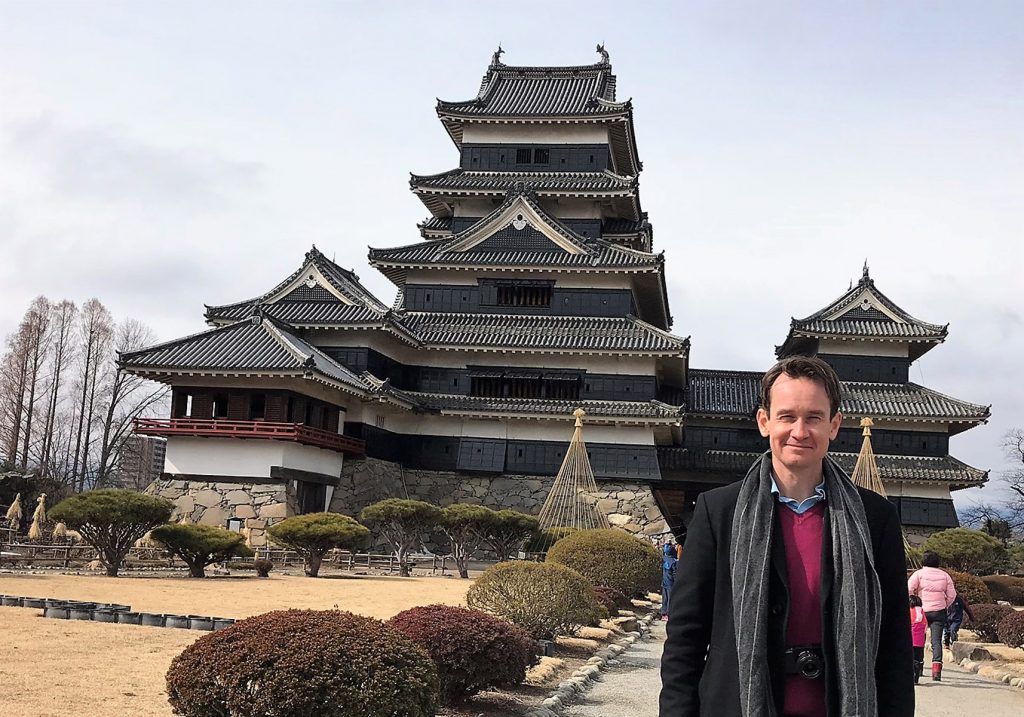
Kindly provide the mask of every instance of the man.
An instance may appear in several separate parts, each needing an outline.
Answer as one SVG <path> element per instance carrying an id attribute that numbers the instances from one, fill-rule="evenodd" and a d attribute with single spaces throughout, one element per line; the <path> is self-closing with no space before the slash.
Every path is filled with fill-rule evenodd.
<path id="1" fill-rule="evenodd" d="M 757 421 L 761 434 L 769 440 L 769 451 L 756 461 L 742 481 L 701 494 L 694 509 L 671 603 L 662 667 L 661 717 L 760 717 L 789 716 L 910 717 L 914 714 L 913 663 L 902 531 L 895 508 L 883 497 L 855 486 L 826 454 L 841 425 L 839 380 L 832 368 L 818 358 L 792 357 L 777 363 L 763 378 Z"/>

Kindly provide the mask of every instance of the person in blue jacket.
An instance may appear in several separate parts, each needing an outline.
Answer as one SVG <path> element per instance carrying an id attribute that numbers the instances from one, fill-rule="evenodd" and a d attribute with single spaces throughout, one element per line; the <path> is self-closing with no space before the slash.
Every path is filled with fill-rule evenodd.
<path id="1" fill-rule="evenodd" d="M 663 621 L 668 619 L 670 595 L 675 579 L 677 562 L 678 564 L 676 546 L 670 543 L 666 543 L 663 547 L 663 551 L 662 598 L 661 613 Z"/>

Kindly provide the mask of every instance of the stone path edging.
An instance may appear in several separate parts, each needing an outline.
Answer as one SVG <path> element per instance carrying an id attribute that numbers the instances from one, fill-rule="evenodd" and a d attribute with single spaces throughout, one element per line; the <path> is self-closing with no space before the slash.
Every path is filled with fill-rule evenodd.
<path id="1" fill-rule="evenodd" d="M 560 717 L 564 709 L 592 687 L 594 682 L 601 679 L 601 672 L 611 664 L 618 662 L 616 658 L 622 654 L 639 639 L 643 639 L 649 631 L 649 625 L 658 615 L 656 610 L 638 619 L 639 631 L 627 633 L 621 638 L 598 651 L 588 660 L 588 664 L 574 671 L 569 678 L 561 682 L 555 690 L 538 706 L 531 708 L 524 713 L 523 717 Z"/>
<path id="2" fill-rule="evenodd" d="M 1014 673 L 1000 671 L 996 666 L 964 658 L 959 664 L 960 667 L 973 673 L 978 674 L 979 678 L 1002 683 L 1018 689 L 1024 690 L 1024 677 Z M 987 667 L 990 671 L 986 674 L 981 674 L 980 670 Z"/>

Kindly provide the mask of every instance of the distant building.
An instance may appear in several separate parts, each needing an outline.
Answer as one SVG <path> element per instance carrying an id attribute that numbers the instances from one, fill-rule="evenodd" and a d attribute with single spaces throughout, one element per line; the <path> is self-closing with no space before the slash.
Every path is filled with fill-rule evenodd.
<path id="1" fill-rule="evenodd" d="M 126 440 L 116 472 L 116 481 L 119 486 L 141 490 L 147 487 L 160 477 L 164 468 L 167 443 L 166 438 L 134 434 Z"/>
<path id="2" fill-rule="evenodd" d="M 369 263 L 397 285 L 397 299 L 387 306 L 363 287 L 356 275 L 312 249 L 297 270 L 259 297 L 206 310 L 212 330 L 122 356 L 125 369 L 173 386 L 171 417 L 138 421 L 139 433 L 168 438 L 165 471 L 151 489 L 176 501 L 177 512 L 207 525 L 244 520 L 258 543 L 267 524 L 295 513 L 329 510 L 352 514 L 381 497 L 409 496 L 441 503 L 460 501 L 538 512 L 569 444 L 574 408 L 586 410 L 585 439 L 601 492 L 598 503 L 613 524 L 654 539 L 672 529 L 680 533 L 698 491 L 741 477 L 763 444 L 752 429 L 758 374 L 688 369 L 689 339 L 672 334 L 663 254 L 653 252 L 653 228 L 641 207 L 632 103 L 616 100 L 617 80 L 604 51 L 598 64 L 566 67 L 505 66 L 496 52 L 475 98 L 461 102 L 438 101 L 437 115 L 459 152 L 459 167 L 440 174 L 411 176 L 411 189 L 432 215 L 418 226 L 423 240 L 407 246 L 369 249 Z M 988 411 L 908 383 L 906 371 L 912 359 L 945 337 L 945 328 L 920 324 L 875 292 L 866 272 L 861 284 L 874 292 L 842 301 L 794 326 L 779 354 L 818 352 L 837 366 L 850 392 L 848 426 L 865 414 L 876 419 L 880 470 L 900 502 L 905 522 L 928 528 L 955 522 L 948 490 L 984 481 L 986 475 L 947 456 L 947 436 L 986 419 Z M 843 428 L 841 457 L 852 434 Z"/>

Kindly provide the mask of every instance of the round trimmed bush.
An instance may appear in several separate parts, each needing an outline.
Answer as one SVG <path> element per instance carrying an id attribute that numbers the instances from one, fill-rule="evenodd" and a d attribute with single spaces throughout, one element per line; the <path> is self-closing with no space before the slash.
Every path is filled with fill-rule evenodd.
<path id="1" fill-rule="evenodd" d="M 585 577 L 570 568 L 558 564 L 517 561 L 496 564 L 482 574 L 467 593 L 467 604 L 505 619 L 523 629 L 534 638 L 550 639 L 556 635 L 574 632 L 580 626 L 595 624 L 600 619 L 601 608 L 593 589 Z"/>
<path id="2" fill-rule="evenodd" d="M 272 561 L 265 559 L 256 559 L 253 563 L 253 567 L 258 577 L 264 578 L 268 577 L 274 566 Z"/>
<path id="3" fill-rule="evenodd" d="M 435 714 L 438 685 L 437 671 L 427 653 L 399 632 L 377 620 L 340 611 L 287 610 L 271 612 L 245 619 L 227 628 L 202 637 L 173 659 L 166 676 L 168 699 L 176 713 L 192 717 L 218 717 L 226 715 L 273 715 L 277 717 L 389 717 L 396 715 L 427 717 Z"/>
<path id="4" fill-rule="evenodd" d="M 618 609 L 629 609 L 632 605 L 629 599 L 621 591 L 606 586 L 598 585 L 593 588 L 601 605 L 606 608 L 610 615 L 614 615 Z"/>
<path id="5" fill-rule="evenodd" d="M 987 586 L 983 580 L 974 575 L 968 573 L 951 570 L 945 570 L 952 577 L 957 594 L 963 596 L 972 606 L 977 603 L 984 604 L 989 604 L 993 603 L 993 598 Z"/>
<path id="6" fill-rule="evenodd" d="M 1001 619 L 997 626 L 997 634 L 1000 641 L 1010 647 L 1018 647 L 1024 649 L 1024 612 L 1014 611 Z"/>
<path id="7" fill-rule="evenodd" d="M 1013 605 L 1024 605 L 1024 578 L 1020 578 L 1006 575 L 991 575 L 980 578 L 989 589 L 993 601 L 1006 601 Z"/>
<path id="8" fill-rule="evenodd" d="M 661 581 L 661 559 L 656 548 L 651 544 L 617 529 L 595 529 L 577 531 L 559 541 L 547 552 L 546 562 L 567 566 L 582 574 L 594 585 L 602 585 L 616 589 L 628 597 L 640 597 L 659 589 Z"/>
<path id="9" fill-rule="evenodd" d="M 571 527 L 554 527 L 535 531 L 524 546 L 524 552 L 529 553 L 546 553 L 556 542 L 579 530 Z"/>
<path id="10" fill-rule="evenodd" d="M 999 623 L 1005 616 L 1015 612 L 1012 608 L 1008 606 L 989 604 L 972 605 L 973 620 L 965 615 L 964 627 L 974 631 L 982 642 L 999 642 L 998 627 Z"/>
<path id="11" fill-rule="evenodd" d="M 528 668 L 537 662 L 535 641 L 522 629 L 482 611 L 438 604 L 410 609 L 396 615 L 388 624 L 425 649 L 435 663 L 440 679 L 440 693 L 443 704 L 456 704 L 487 687 L 509 687 L 522 683 Z"/>

